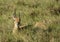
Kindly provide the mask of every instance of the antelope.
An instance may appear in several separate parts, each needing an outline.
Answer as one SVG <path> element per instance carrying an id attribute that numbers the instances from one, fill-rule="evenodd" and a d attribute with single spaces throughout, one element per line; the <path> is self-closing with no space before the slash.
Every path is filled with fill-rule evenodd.
<path id="1" fill-rule="evenodd" d="M 36 22 L 34 26 L 34 28 L 37 27 L 44 30 L 47 30 L 47 25 L 46 27 L 45 23 L 41 22 Z"/>
<path id="2" fill-rule="evenodd" d="M 16 30 L 17 31 L 19 27 L 19 18 L 15 16 L 13 16 L 14 24 L 13 32 L 14 34 Z"/>
<path id="3" fill-rule="evenodd" d="M 21 23 L 20 13 L 18 18 L 16 15 L 16 11 L 15 9 L 13 16 L 12 17 L 14 21 L 13 33 L 15 33 L 19 30 L 27 26 L 29 25 L 21 25 L 20 21 Z"/>

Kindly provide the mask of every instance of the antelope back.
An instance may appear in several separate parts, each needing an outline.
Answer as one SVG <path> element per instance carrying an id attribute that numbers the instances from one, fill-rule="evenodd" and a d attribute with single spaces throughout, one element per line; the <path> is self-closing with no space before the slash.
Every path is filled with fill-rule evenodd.
<path id="1" fill-rule="evenodd" d="M 47 29 L 47 25 L 46 27 L 45 23 L 41 22 L 35 22 L 37 23 L 33 26 L 36 27 L 46 30 Z"/>

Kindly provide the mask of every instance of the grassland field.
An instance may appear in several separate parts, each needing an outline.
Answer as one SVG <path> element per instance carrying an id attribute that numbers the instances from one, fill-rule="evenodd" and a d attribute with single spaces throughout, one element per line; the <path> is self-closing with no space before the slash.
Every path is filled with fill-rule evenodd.
<path id="1" fill-rule="evenodd" d="M 60 42 L 60 0 L 0 0 L 0 42 Z M 20 15 L 21 21 L 20 21 L 22 25 L 27 24 L 32 26 L 27 26 L 27 27 L 22 29 L 21 31 L 20 29 L 18 34 L 17 32 L 15 36 L 11 34 L 13 33 L 12 32 L 14 25 L 14 23 L 12 22 L 14 22 L 12 18 L 14 11 L 15 8 L 16 10 L 16 14 L 18 17 L 20 13 Z M 34 28 L 33 26 L 34 26 L 36 22 L 41 22 L 45 23 L 45 26 L 46 25 L 48 29 L 44 30 L 44 28 L 47 28 L 42 26 L 44 25 L 42 24 L 41 24 L 39 28 L 37 27 Z"/>

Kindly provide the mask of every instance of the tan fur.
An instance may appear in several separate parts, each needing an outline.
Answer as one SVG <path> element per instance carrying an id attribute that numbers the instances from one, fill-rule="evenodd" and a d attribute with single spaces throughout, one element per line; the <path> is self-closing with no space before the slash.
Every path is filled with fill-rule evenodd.
<path id="1" fill-rule="evenodd" d="M 14 18 L 14 24 L 13 33 L 16 33 L 18 30 L 18 26 L 19 18 Z"/>
<path id="2" fill-rule="evenodd" d="M 44 24 L 46 23 L 40 22 L 36 22 L 34 26 L 35 27 L 36 27 L 46 30 L 47 28 L 48 27 Z"/>
<path id="3" fill-rule="evenodd" d="M 13 34 L 18 33 L 18 29 L 24 28 L 25 26 L 27 26 L 27 25 L 23 25 L 22 26 L 19 24 L 20 23 L 20 20 L 19 17 L 13 16 L 13 20 L 14 20 Z M 20 25 L 20 26 L 19 26 Z"/>

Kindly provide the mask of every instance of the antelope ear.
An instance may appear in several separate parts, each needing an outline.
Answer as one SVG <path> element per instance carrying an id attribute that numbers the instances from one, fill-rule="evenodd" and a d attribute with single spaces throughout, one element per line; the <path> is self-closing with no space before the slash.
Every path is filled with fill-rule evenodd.
<path id="1" fill-rule="evenodd" d="M 15 20 L 17 18 L 16 14 L 16 10 L 15 8 L 13 14 L 12 18 Z"/>
<path id="2" fill-rule="evenodd" d="M 13 19 L 14 21 L 16 19 L 16 15 L 14 13 L 12 17 Z"/>
<path id="3" fill-rule="evenodd" d="M 13 20 L 14 20 L 17 18 L 13 17 L 12 16 Z"/>

